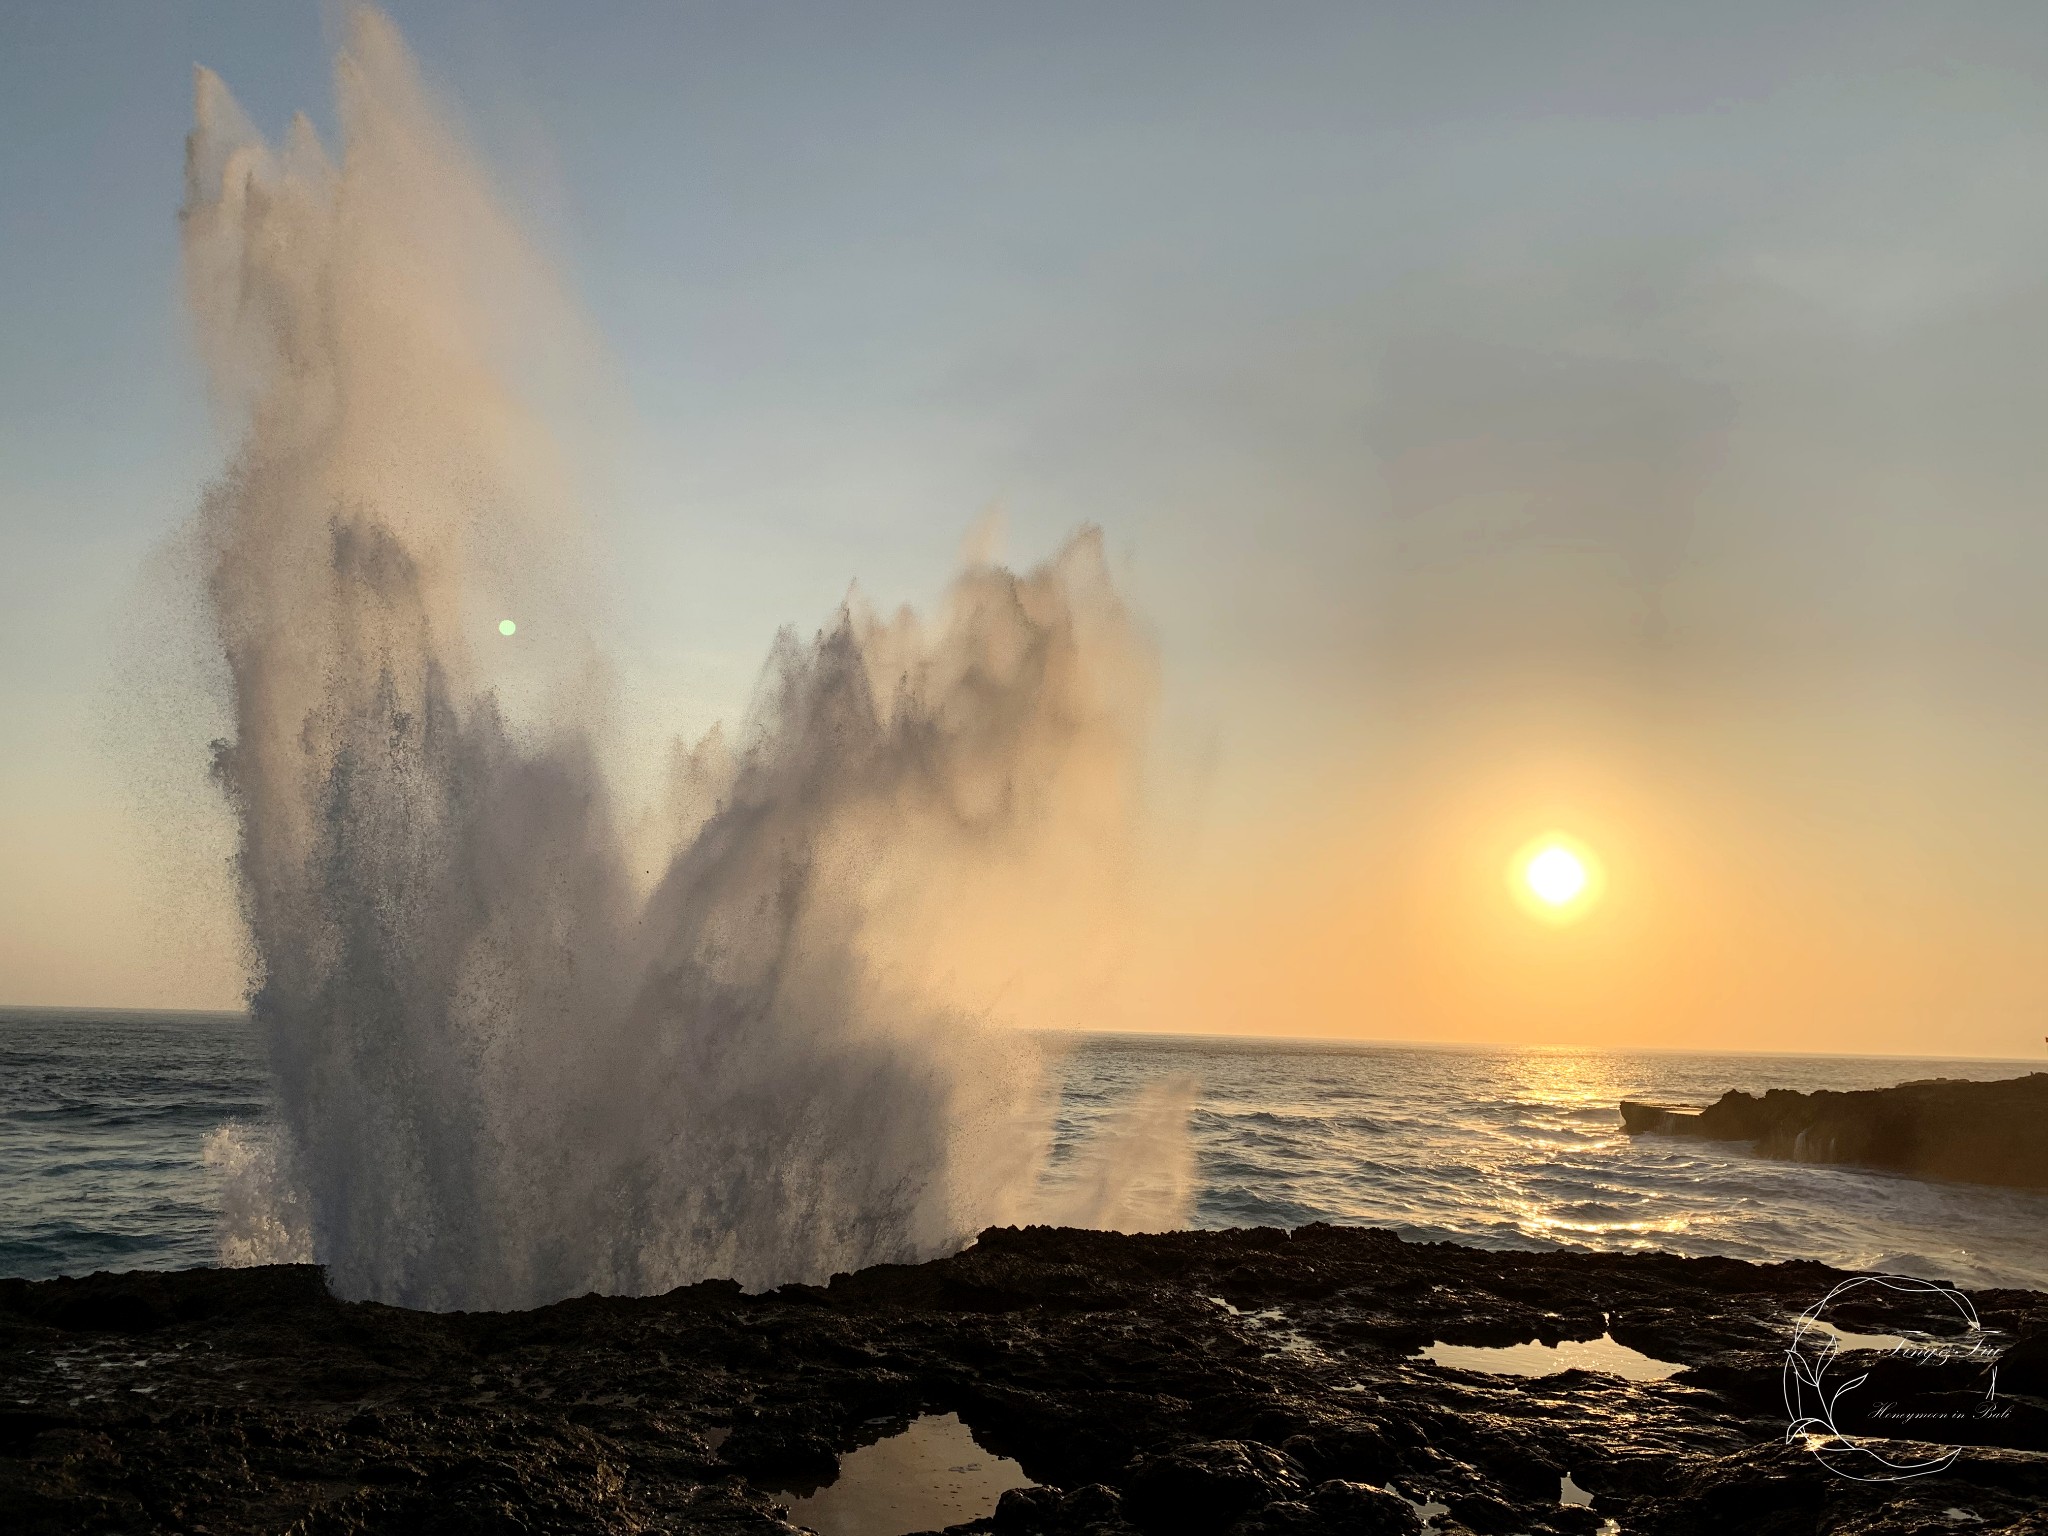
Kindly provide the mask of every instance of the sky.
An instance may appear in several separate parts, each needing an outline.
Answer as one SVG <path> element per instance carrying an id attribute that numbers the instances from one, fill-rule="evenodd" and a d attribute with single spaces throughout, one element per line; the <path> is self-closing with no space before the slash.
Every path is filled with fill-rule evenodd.
<path id="1" fill-rule="evenodd" d="M 2038 1056 L 2048 1027 L 2048 607 L 2035 594 L 2048 552 L 2048 287 L 2048 14 L 2037 5 L 1619 4 L 443 4 L 389 10 L 603 346 L 573 433 L 601 550 L 599 584 L 628 760 L 743 711 L 776 629 L 824 623 L 853 582 L 880 604 L 931 603 L 991 509 L 1022 563 L 1092 522 L 1158 648 L 1164 696 L 1149 776 L 1153 870 L 1120 972 L 1071 1022 L 1089 1026 L 1534 1043 Z M 178 692 L 197 641 L 162 594 L 175 537 L 226 451 L 179 303 L 177 208 L 195 62 L 218 71 L 266 133 L 303 108 L 330 129 L 333 13 L 311 4 L 10 5 L 0 30 L 0 1003 L 232 1007 L 244 986 L 226 815 L 204 784 L 211 721 Z M 1598 854 L 1606 889 L 1578 923 L 1533 923 L 1507 887 L 1515 850 L 1557 828 Z"/>

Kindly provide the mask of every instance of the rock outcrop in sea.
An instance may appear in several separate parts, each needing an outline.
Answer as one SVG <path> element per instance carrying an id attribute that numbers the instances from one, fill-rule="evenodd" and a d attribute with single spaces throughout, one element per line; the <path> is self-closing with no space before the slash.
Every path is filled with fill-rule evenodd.
<path id="1" fill-rule="evenodd" d="M 1916 1176 L 2028 1188 L 2048 1188 L 2048 1072 L 1989 1082 L 1940 1078 L 1873 1090 L 1800 1092 L 1773 1089 L 1760 1097 L 1732 1090 L 1704 1110 L 1623 1101 L 1619 1107 L 1627 1133 L 1693 1136 L 1717 1140 L 1754 1142 L 1757 1154 L 1806 1162 L 1853 1164 Z"/>
<path id="2" fill-rule="evenodd" d="M 1940 1438 L 1958 1451 L 1938 1475 L 1875 1483 L 1836 1475 L 1788 1427 L 1781 1380 L 1796 1318 L 1847 1277 L 1818 1263 L 1561 1252 L 1495 1252 L 1322 1226 L 1131 1236 L 1067 1229 L 991 1229 L 962 1255 L 752 1295 L 719 1281 L 643 1298 L 587 1297 L 518 1313 L 428 1313 L 334 1299 L 310 1266 L 0 1282 L 0 1498 L 10 1532 L 646 1532 L 791 1533 L 782 1490 L 833 1478 L 841 1457 L 925 1414 L 957 1413 L 986 1450 L 1016 1459 L 1035 1482 L 952 1536 L 1372 1536 L 1419 1532 L 1585 1536 L 1617 1527 L 1628 1536 L 1856 1536 L 1966 1528 L 1981 1535 L 2048 1532 L 2048 1294 L 1996 1289 L 1970 1298 L 1998 1359 L 1853 1356 L 1868 1385 L 1839 1399 L 1843 1434 Z M 1431 1344 L 1504 1345 L 1604 1339 L 1683 1369 L 1659 1381 L 1578 1369 L 1533 1378 L 1451 1367 L 1420 1356 Z M 1892 1296 L 1882 1314 L 1840 1309 L 1844 1326 L 1953 1328 L 1954 1312 Z"/>

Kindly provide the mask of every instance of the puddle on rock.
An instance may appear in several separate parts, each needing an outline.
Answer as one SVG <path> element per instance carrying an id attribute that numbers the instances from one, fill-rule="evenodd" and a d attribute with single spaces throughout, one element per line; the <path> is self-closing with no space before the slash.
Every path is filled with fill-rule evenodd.
<path id="1" fill-rule="evenodd" d="M 1246 1312 L 1221 1297 L 1211 1296 L 1204 1298 L 1241 1321 L 1250 1329 L 1255 1330 L 1276 1350 L 1306 1360 L 1320 1360 L 1326 1357 L 1322 1348 L 1300 1332 L 1282 1308 L 1272 1307 L 1255 1312 Z"/>
<path id="2" fill-rule="evenodd" d="M 1640 1382 L 1661 1381 L 1684 1369 L 1683 1365 L 1661 1361 L 1620 1343 L 1604 1332 L 1597 1340 L 1564 1341 L 1554 1347 L 1534 1340 L 1510 1346 L 1463 1346 L 1436 1342 L 1410 1357 L 1453 1368 L 1499 1374 L 1542 1378 L 1574 1368 L 1605 1373 Z"/>
<path id="3" fill-rule="evenodd" d="M 1430 1497 L 1419 1501 L 1397 1488 L 1391 1488 L 1393 1492 L 1413 1509 L 1424 1530 L 1435 1531 L 1438 1517 L 1449 1514 L 1449 1506 Z"/>
<path id="4" fill-rule="evenodd" d="M 1795 1340 L 1799 1332 L 1820 1333 L 1833 1340 L 1833 1353 L 1860 1350 L 1893 1352 L 1916 1348 L 1916 1340 L 1894 1333 L 1863 1333 L 1844 1329 L 1824 1319 L 1800 1318 L 1795 1326 Z"/>
<path id="5" fill-rule="evenodd" d="M 2002 1353 L 1993 1341 L 2001 1337 L 2000 1331 L 1980 1327 L 1949 1335 L 1936 1335 L 1913 1331 L 1906 1333 L 1865 1333 L 1844 1329 L 1823 1319 L 1801 1317 L 1794 1324 L 1794 1348 L 1807 1338 L 1820 1335 L 1820 1347 L 1829 1354 L 1865 1351 L 1912 1356 L 1923 1361 L 1947 1359 L 1986 1360 Z"/>
<path id="6" fill-rule="evenodd" d="M 788 1498 L 789 1522 L 825 1536 L 896 1536 L 929 1531 L 989 1516 L 1004 1490 L 1034 1485 L 1015 1461 L 981 1450 L 956 1414 L 920 1416 L 905 1431 L 842 1456 L 837 1480 L 807 1496 Z"/>
<path id="7" fill-rule="evenodd" d="M 1560 1475 L 1559 1505 L 1564 1506 L 1577 1506 L 1590 1508 L 1594 1498 L 1593 1494 L 1578 1485 L 1569 1473 Z M 1609 1517 L 1605 1519 L 1595 1536 L 1619 1536 L 1620 1527 L 1617 1521 Z"/>

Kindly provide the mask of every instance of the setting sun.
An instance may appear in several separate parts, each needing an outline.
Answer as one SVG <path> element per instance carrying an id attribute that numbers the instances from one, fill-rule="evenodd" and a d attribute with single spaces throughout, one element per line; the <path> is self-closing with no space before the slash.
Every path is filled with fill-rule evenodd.
<path id="1" fill-rule="evenodd" d="M 1509 886 L 1526 910 L 1548 922 L 1565 922 L 1579 917 L 1595 903 L 1601 890 L 1600 865 L 1582 844 L 1560 833 L 1549 833 L 1525 846 L 1510 864 Z"/>
<path id="2" fill-rule="evenodd" d="M 1563 905 L 1581 893 L 1587 884 L 1586 870 L 1582 862 L 1568 850 L 1561 847 L 1551 847 L 1546 849 L 1531 860 L 1524 874 L 1527 885 L 1538 898 L 1553 906 Z"/>

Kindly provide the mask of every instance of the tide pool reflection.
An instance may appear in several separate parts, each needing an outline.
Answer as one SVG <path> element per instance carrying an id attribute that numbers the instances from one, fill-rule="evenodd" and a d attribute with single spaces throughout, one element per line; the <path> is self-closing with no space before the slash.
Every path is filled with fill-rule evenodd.
<path id="1" fill-rule="evenodd" d="M 1015 1461 L 988 1453 L 975 1444 L 969 1429 L 955 1414 L 920 1416 L 905 1431 L 845 1455 L 834 1483 L 788 1501 L 789 1521 L 824 1536 L 902 1536 L 911 1532 L 931 1531 L 989 1516 L 1004 1490 L 1034 1485 Z"/>
<path id="2" fill-rule="evenodd" d="M 1597 1340 L 1565 1341 L 1553 1346 L 1535 1340 L 1505 1347 L 1464 1346 L 1436 1342 L 1409 1358 L 1457 1369 L 1540 1378 L 1573 1369 L 1601 1372 L 1640 1382 L 1662 1381 L 1684 1369 L 1683 1365 L 1660 1361 L 1616 1341 L 1605 1332 Z"/>

